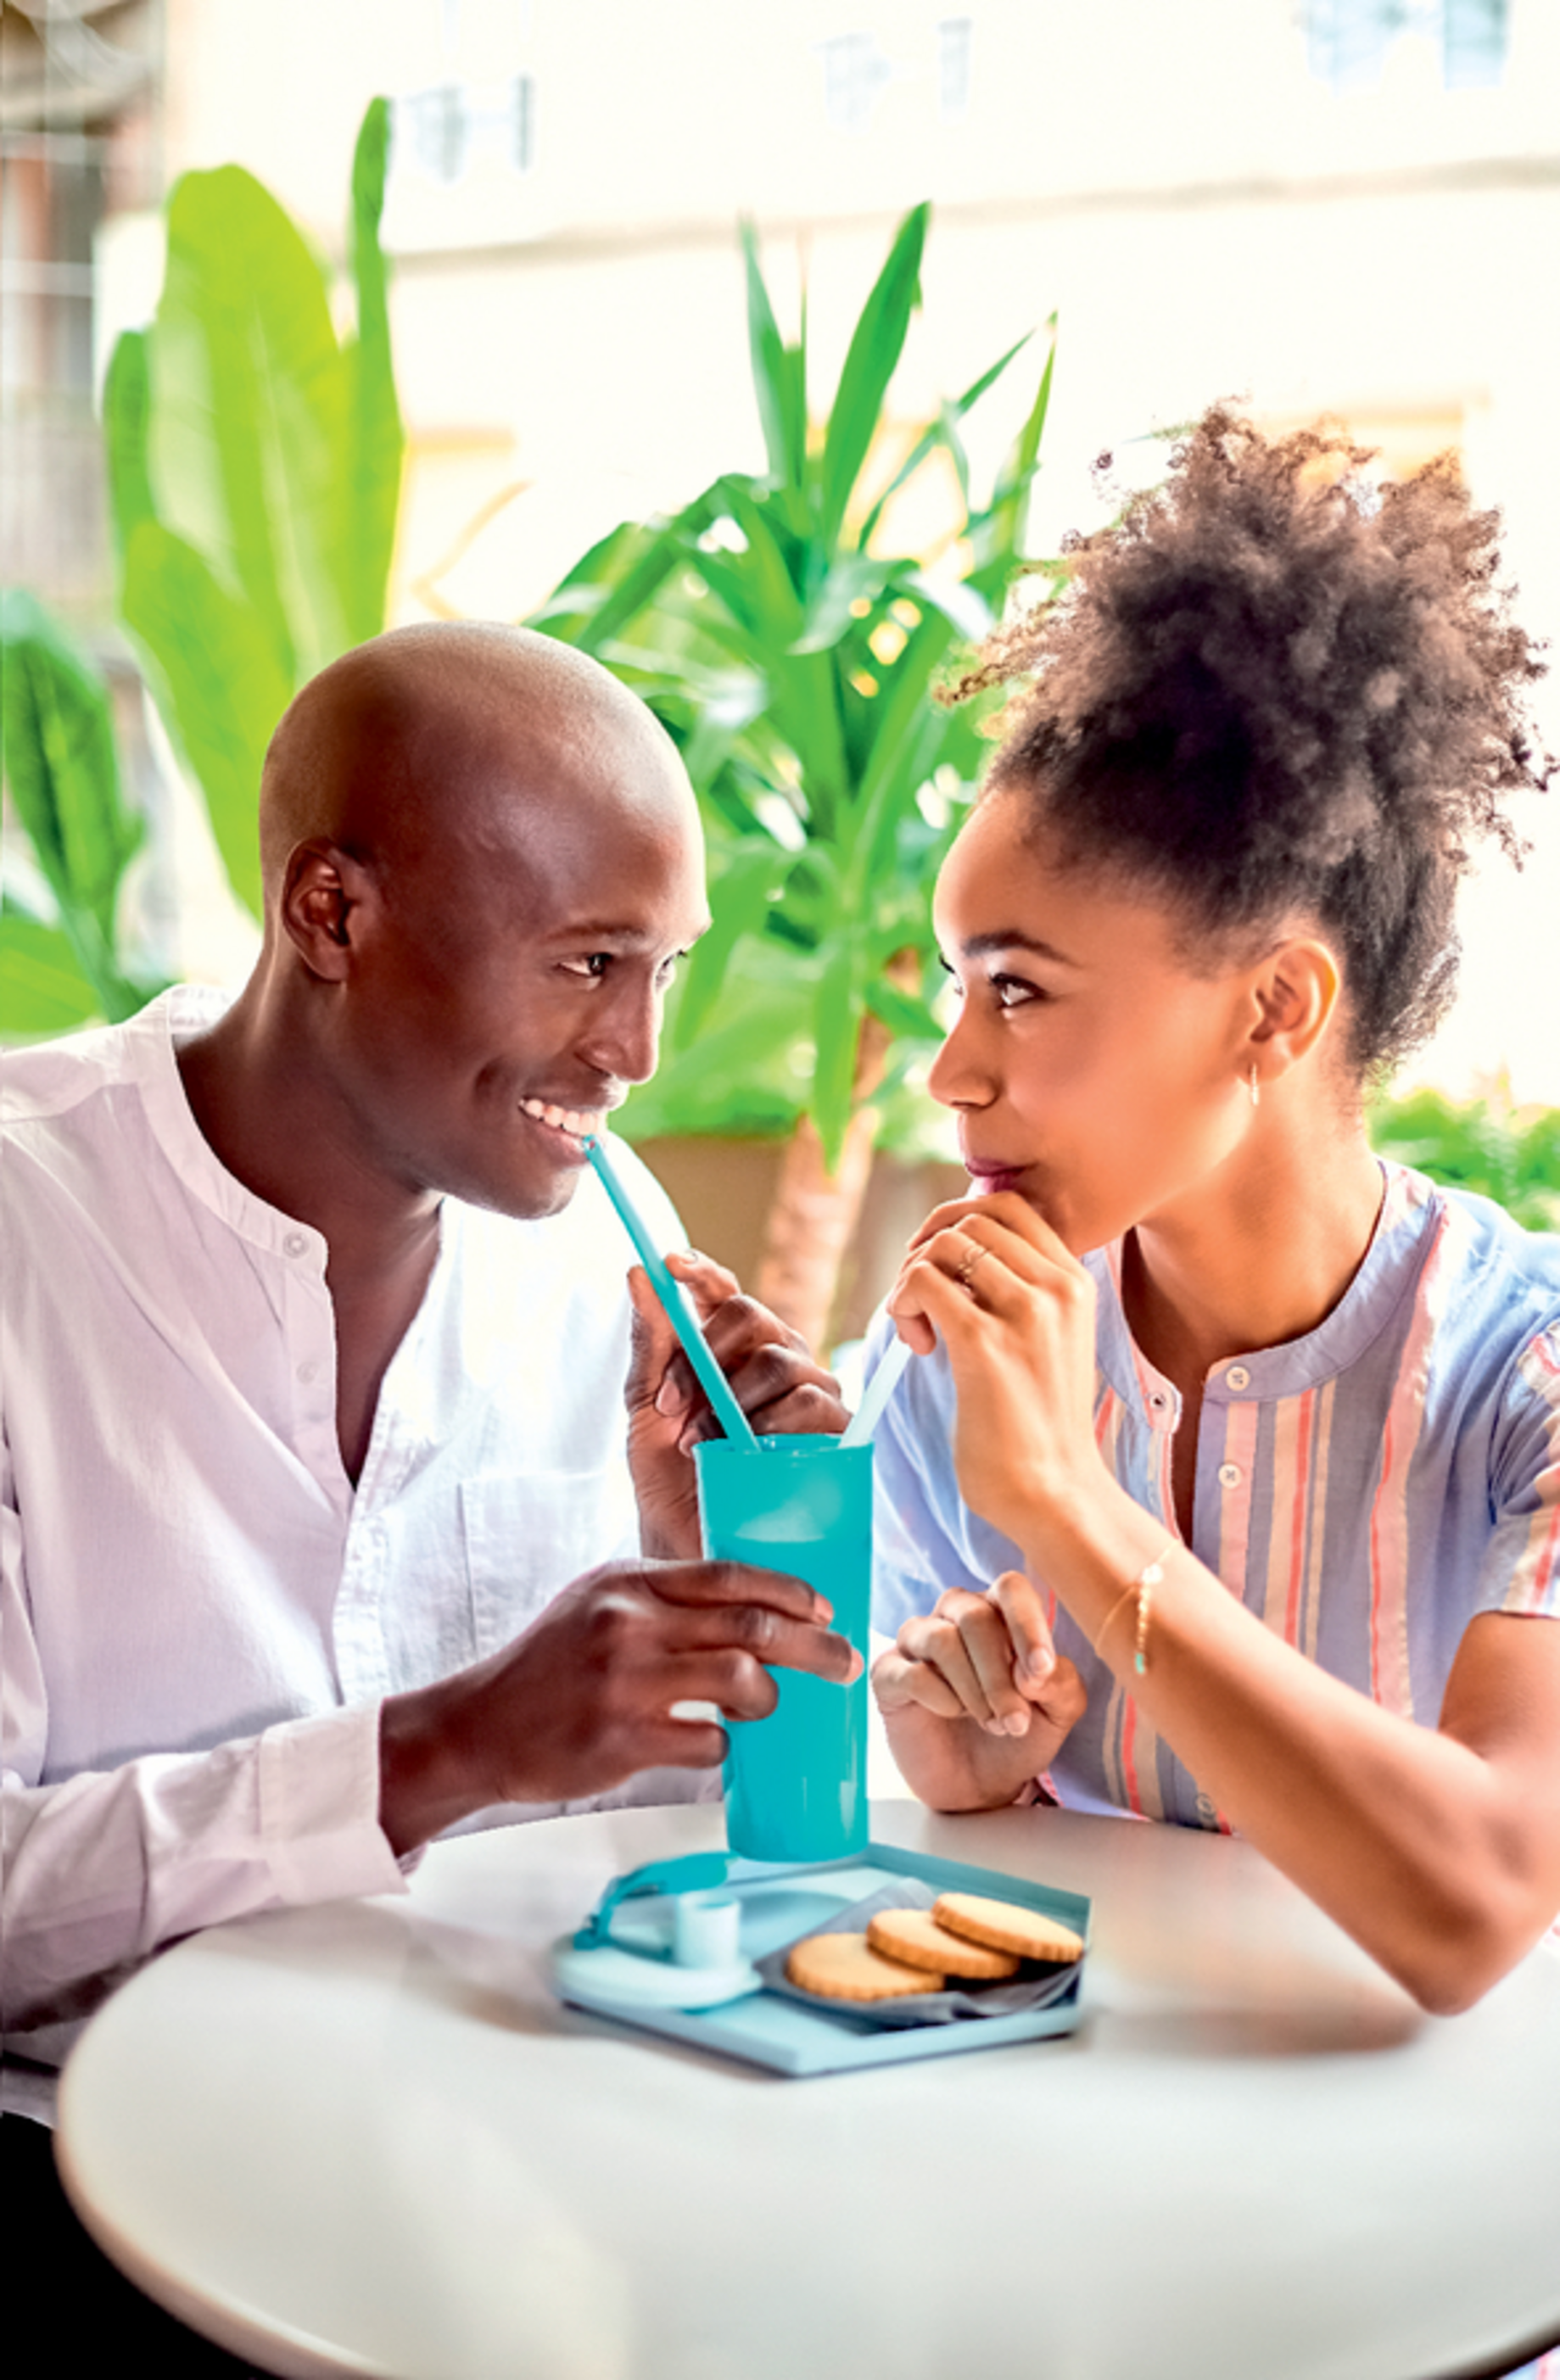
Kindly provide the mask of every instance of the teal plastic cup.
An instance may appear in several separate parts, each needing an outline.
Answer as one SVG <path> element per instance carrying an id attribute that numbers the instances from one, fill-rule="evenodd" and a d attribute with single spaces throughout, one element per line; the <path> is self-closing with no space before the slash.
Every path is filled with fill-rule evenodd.
<path id="1" fill-rule="evenodd" d="M 872 1450 L 871 1443 L 847 1449 L 834 1437 L 798 1435 L 762 1438 L 754 1448 L 725 1439 L 701 1442 L 695 1449 L 704 1553 L 796 1575 L 826 1597 L 835 1610 L 834 1626 L 867 1660 L 871 1549 Z M 734 1854 L 771 1863 L 813 1863 L 859 1852 L 869 1840 L 866 1777 L 867 1692 L 865 1674 L 847 1686 L 776 1665 L 777 1707 L 762 1720 L 727 1722 L 729 1752 L 725 1770 L 727 1841 Z"/>

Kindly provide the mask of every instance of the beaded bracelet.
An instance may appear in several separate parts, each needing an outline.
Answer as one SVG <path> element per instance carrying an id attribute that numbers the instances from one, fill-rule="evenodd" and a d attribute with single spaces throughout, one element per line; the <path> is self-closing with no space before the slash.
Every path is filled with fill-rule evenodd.
<path id="1" fill-rule="evenodd" d="M 1152 1592 L 1164 1580 L 1164 1563 L 1176 1548 L 1176 1540 L 1171 1539 L 1144 1568 L 1113 1605 L 1094 1641 L 1093 1648 L 1097 1655 L 1115 1617 L 1128 1600 L 1136 1599 L 1136 1623 L 1133 1668 L 1138 1675 L 1145 1674 L 1148 1665 L 1148 1642 Z"/>

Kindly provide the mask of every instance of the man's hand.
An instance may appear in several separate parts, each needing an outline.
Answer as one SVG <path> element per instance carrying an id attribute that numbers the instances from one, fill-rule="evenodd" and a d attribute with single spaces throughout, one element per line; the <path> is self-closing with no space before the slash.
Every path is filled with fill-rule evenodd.
<path id="1" fill-rule="evenodd" d="M 397 1856 L 474 1810 L 500 1803 L 570 1801 L 607 1791 L 645 1767 L 714 1767 L 726 1754 L 725 1730 L 712 1721 L 673 1717 L 675 1705 L 713 1703 L 732 1719 L 760 1719 L 776 1706 L 772 1663 L 847 1683 L 860 1673 L 859 1655 L 827 1625 L 834 1614 L 825 1600 L 795 1577 L 727 1562 L 646 1563 L 603 1566 L 576 1580 L 510 1647 L 441 1682 L 386 1700 L 381 1728 L 381 1823 Z"/>
<path id="2" fill-rule="evenodd" d="M 632 1354 L 627 1386 L 629 1461 L 639 1501 L 643 1551 L 659 1558 L 691 1558 L 701 1548 L 692 1446 L 719 1433 L 706 1399 L 641 1267 L 628 1274 L 634 1314 Z M 735 1275 L 708 1258 L 689 1251 L 666 1259 L 699 1310 L 709 1343 L 756 1434 L 839 1433 L 848 1418 L 836 1380 L 813 1360 L 799 1335 L 740 1290 Z"/>
<path id="3" fill-rule="evenodd" d="M 1055 1653 L 1041 1595 L 1024 1574 L 1008 1571 L 984 1595 L 955 1588 L 941 1596 L 932 1614 L 905 1622 L 895 1644 L 874 1665 L 872 1683 L 896 1761 L 914 1791 L 935 1807 L 946 1809 L 1003 1806 L 1049 1763 L 1087 1706 L 1087 1693 L 1073 1662 Z"/>

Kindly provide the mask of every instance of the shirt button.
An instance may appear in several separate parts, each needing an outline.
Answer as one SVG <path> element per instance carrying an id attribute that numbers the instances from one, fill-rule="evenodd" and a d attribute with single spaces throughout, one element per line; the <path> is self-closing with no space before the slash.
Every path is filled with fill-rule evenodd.
<path id="1" fill-rule="evenodd" d="M 1216 1807 L 1212 1798 L 1206 1792 L 1198 1792 L 1195 1806 L 1198 1817 L 1206 1824 L 1212 1824 L 1216 1818 Z"/>
<path id="2" fill-rule="evenodd" d="M 1239 1466 L 1232 1463 L 1225 1463 L 1220 1466 L 1217 1475 L 1220 1485 L 1227 1489 L 1238 1487 L 1242 1480 L 1242 1474 Z"/>
<path id="3" fill-rule="evenodd" d="M 296 1375 L 299 1381 L 306 1385 L 311 1383 L 317 1377 L 319 1370 L 318 1362 L 309 1358 L 298 1366 Z"/>
<path id="4" fill-rule="evenodd" d="M 289 1257 L 297 1258 L 305 1255 L 309 1248 L 309 1241 L 305 1234 L 296 1230 L 286 1234 L 283 1242 L 284 1251 Z"/>
<path id="5" fill-rule="evenodd" d="M 1230 1366 L 1226 1377 L 1227 1385 L 1232 1390 L 1240 1391 L 1246 1390 L 1249 1385 L 1250 1377 L 1248 1368 L 1238 1365 Z"/>

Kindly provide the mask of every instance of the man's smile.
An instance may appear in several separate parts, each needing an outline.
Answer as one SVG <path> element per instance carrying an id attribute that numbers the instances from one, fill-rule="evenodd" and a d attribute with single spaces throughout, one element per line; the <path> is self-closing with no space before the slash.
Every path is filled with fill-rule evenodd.
<path id="1" fill-rule="evenodd" d="M 567 1108 L 533 1098 L 525 1098 L 518 1102 L 520 1111 L 550 1135 L 573 1145 L 576 1151 L 582 1156 L 585 1138 L 597 1135 L 604 1128 L 606 1112 L 605 1109 L 582 1109 Z"/>

